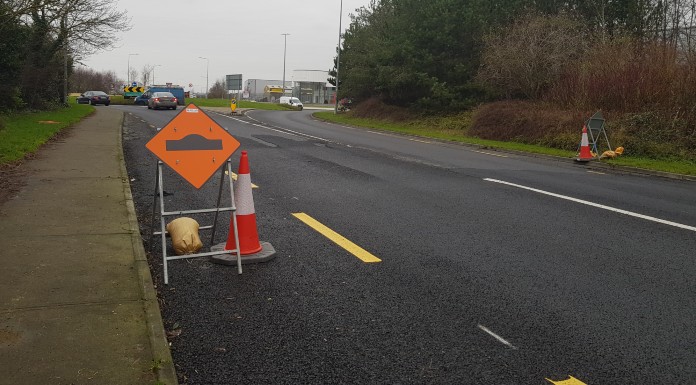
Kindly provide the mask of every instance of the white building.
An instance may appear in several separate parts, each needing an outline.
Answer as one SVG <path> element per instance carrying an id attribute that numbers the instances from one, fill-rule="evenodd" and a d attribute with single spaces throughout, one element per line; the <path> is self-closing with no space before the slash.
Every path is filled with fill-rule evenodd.
<path id="1" fill-rule="evenodd" d="M 328 71 L 320 70 L 294 70 L 292 75 L 293 87 L 293 95 L 299 98 L 303 103 L 320 104 L 334 103 L 335 87 L 328 82 L 329 75 Z"/>
<path id="2" fill-rule="evenodd" d="M 312 104 L 333 104 L 335 95 L 335 87 L 326 81 L 329 76 L 328 71 L 318 70 L 294 70 L 290 80 L 286 80 L 285 85 L 285 95 L 298 97 L 303 103 Z M 267 92 L 269 86 L 277 86 L 283 84 L 282 80 L 248 79 L 245 83 L 243 97 L 252 100 L 274 102 L 278 101 L 278 95 L 274 94 L 272 95 Z"/>

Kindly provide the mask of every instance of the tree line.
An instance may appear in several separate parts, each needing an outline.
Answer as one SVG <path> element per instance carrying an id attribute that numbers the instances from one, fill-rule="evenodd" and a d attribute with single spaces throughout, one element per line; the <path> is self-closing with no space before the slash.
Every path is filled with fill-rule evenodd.
<path id="1" fill-rule="evenodd" d="M 340 64 L 335 60 L 329 81 L 335 84 L 338 66 L 339 97 L 351 97 L 358 102 L 377 97 L 384 103 L 430 111 L 454 111 L 469 108 L 485 101 L 505 99 L 542 99 L 577 107 L 606 103 L 629 109 L 647 105 L 666 104 L 670 94 L 680 102 L 681 111 L 696 115 L 696 104 L 688 89 L 694 85 L 696 36 L 696 0 L 429 0 L 373 0 L 369 5 L 356 10 L 338 48 Z"/>
<path id="2" fill-rule="evenodd" d="M 46 109 L 66 102 L 68 90 L 68 79 L 82 59 L 100 50 L 109 48 L 116 42 L 113 38 L 114 33 L 129 29 L 129 21 L 125 11 L 114 10 L 112 1 L 106 0 L 0 0 L 0 65 L 0 82 L 3 86 L 3 91 L 0 95 L 0 113 L 25 109 Z"/>

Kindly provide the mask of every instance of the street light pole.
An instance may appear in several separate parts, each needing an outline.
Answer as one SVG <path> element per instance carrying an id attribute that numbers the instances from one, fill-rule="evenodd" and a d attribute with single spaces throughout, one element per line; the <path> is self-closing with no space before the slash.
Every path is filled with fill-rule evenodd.
<path id="1" fill-rule="evenodd" d="M 133 53 L 135 54 L 128 54 L 128 63 L 127 80 L 127 86 L 130 86 L 130 57 L 133 56 L 140 55 L 137 53 Z"/>
<path id="2" fill-rule="evenodd" d="M 209 59 L 205 57 L 199 57 L 200 59 L 204 59 L 207 61 L 206 68 L 206 99 L 208 99 L 208 79 Z"/>
<path id="3" fill-rule="evenodd" d="M 283 89 L 282 96 L 285 96 L 285 85 L 286 65 L 286 55 L 287 39 L 288 33 L 283 33 L 284 39 L 284 53 L 283 70 L 282 91 Z"/>
<path id="4" fill-rule="evenodd" d="M 341 0 L 340 4 L 339 21 L 338 47 L 336 66 L 336 75 L 335 79 L 336 83 L 335 104 L 334 114 L 338 114 L 338 107 L 339 75 L 340 63 L 341 41 L 341 31 L 342 27 L 341 23 L 342 19 L 342 4 L 343 0 Z"/>

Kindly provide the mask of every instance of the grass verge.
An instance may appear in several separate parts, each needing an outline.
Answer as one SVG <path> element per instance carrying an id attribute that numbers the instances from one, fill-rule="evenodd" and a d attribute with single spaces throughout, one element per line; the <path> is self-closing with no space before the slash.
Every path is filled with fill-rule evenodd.
<path id="1" fill-rule="evenodd" d="M 94 107 L 83 104 L 76 104 L 73 99 L 69 107 L 48 111 L 33 113 L 25 113 L 0 116 L 3 123 L 0 133 L 0 165 L 17 161 L 34 152 L 56 134 L 63 129 L 77 122 L 94 111 Z"/>
<path id="2" fill-rule="evenodd" d="M 250 108 L 262 110 L 279 110 L 284 111 L 289 109 L 277 103 L 259 102 L 255 102 L 240 100 L 237 104 L 237 108 Z M 187 104 L 192 103 L 200 107 L 230 107 L 230 101 L 227 99 L 214 99 L 196 98 L 194 99 L 186 99 Z"/>
<path id="3" fill-rule="evenodd" d="M 223 107 L 230 108 L 230 101 L 227 99 L 216 99 L 194 98 L 186 98 L 185 101 L 186 105 L 192 103 L 199 107 Z M 254 102 L 246 101 L 239 101 L 237 105 L 238 108 L 250 108 L 262 110 L 290 110 L 289 106 L 285 107 L 277 103 Z M 122 95 L 111 95 L 111 104 L 120 105 L 133 105 L 134 98 L 124 99 Z"/>
<path id="4" fill-rule="evenodd" d="M 525 152 L 567 158 L 572 158 L 576 156 L 575 152 L 534 145 L 513 142 L 486 140 L 467 135 L 466 128 L 450 128 L 450 118 L 419 120 L 397 123 L 374 119 L 352 117 L 348 114 L 336 114 L 328 112 L 317 112 L 313 114 L 316 118 L 332 122 L 423 137 L 477 145 L 487 148 Z M 622 156 L 614 159 L 604 159 L 600 161 L 609 165 L 621 166 L 693 176 L 696 176 L 696 163 L 687 160 L 671 159 L 666 160 L 643 158 L 627 156 Z M 466 116 L 460 119 L 467 120 Z"/>

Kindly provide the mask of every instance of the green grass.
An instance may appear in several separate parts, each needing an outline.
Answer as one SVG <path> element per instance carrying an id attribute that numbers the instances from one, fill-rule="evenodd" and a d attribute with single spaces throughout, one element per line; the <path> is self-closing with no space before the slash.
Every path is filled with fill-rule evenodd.
<path id="1" fill-rule="evenodd" d="M 59 131 L 77 122 L 94 111 L 94 107 L 87 105 L 78 105 L 72 97 L 69 107 L 51 111 L 0 116 L 0 164 L 6 164 L 20 160 L 27 154 L 33 153 Z M 432 119 L 402 123 L 395 123 L 372 119 L 353 118 L 347 114 L 337 114 L 327 111 L 313 113 L 317 118 L 338 123 L 423 137 L 478 145 L 486 148 L 517 151 L 571 158 L 575 156 L 574 152 L 527 144 L 479 139 L 466 135 L 469 122 L 466 116 L 452 118 Z M 605 164 L 696 176 L 696 162 L 677 159 L 664 160 L 621 156 L 615 159 L 601 160 Z M 287 108 L 274 103 L 240 101 L 239 108 L 248 108 L 272 110 L 287 110 Z M 224 99 L 212 99 L 197 98 L 186 100 L 202 107 L 229 107 L 229 101 Z M 112 96 L 112 104 L 129 104 L 129 100 L 123 100 L 122 96 Z M 50 121 L 58 123 L 46 123 Z"/>
<path id="2" fill-rule="evenodd" d="M 110 98 L 111 104 L 118 105 L 133 105 L 133 100 L 134 102 L 135 98 L 126 99 L 121 95 L 110 95 Z"/>
<path id="3" fill-rule="evenodd" d="M 442 118 L 441 120 L 413 121 L 405 123 L 395 123 L 374 119 L 354 118 L 347 114 L 336 114 L 328 112 L 316 112 L 312 114 L 319 119 L 338 123 L 423 137 L 477 145 L 487 148 L 525 152 L 568 158 L 574 158 L 577 153 L 568 151 L 541 146 L 512 142 L 508 142 L 480 139 L 475 137 L 467 136 L 466 121 L 463 126 L 452 128 L 451 118 Z M 604 159 L 600 162 L 611 165 L 632 167 L 637 168 L 685 175 L 696 176 L 696 163 L 688 160 L 665 160 L 642 158 L 627 156 L 621 156 L 614 159 Z M 465 117 L 459 120 L 467 120 Z"/>
<path id="4" fill-rule="evenodd" d="M 186 98 L 186 104 L 192 103 L 199 107 L 230 107 L 230 101 L 227 99 L 216 99 L 194 98 Z M 289 109 L 277 103 L 257 102 L 253 102 L 241 100 L 237 105 L 238 108 L 250 108 L 262 110 L 280 110 L 284 111 Z"/>
<path id="5" fill-rule="evenodd" d="M 87 105 L 78 105 L 72 97 L 69 107 L 51 111 L 32 113 L 26 113 L 0 116 L 3 123 L 0 127 L 0 164 L 5 164 L 21 160 L 27 154 L 33 153 L 59 131 L 77 122 L 94 111 L 94 107 Z"/>
<path id="6" fill-rule="evenodd" d="M 676 159 L 672 160 L 667 160 L 651 159 L 626 156 L 622 156 L 614 159 L 601 160 L 604 162 L 611 165 L 631 167 L 656 171 L 666 172 L 685 175 L 696 176 L 696 162 L 685 160 Z"/>
<path id="7" fill-rule="evenodd" d="M 230 101 L 227 99 L 216 99 L 194 98 L 186 98 L 185 101 L 187 105 L 192 103 L 199 107 L 223 107 L 230 108 Z M 238 108 L 250 108 L 262 110 L 283 110 L 283 111 L 291 109 L 289 106 L 286 107 L 277 103 L 256 102 L 244 101 L 239 101 L 237 105 Z M 132 105 L 135 98 L 128 99 L 124 99 L 122 95 L 111 95 L 111 104 L 118 105 Z"/>
<path id="8" fill-rule="evenodd" d="M 227 99 L 220 99 L 190 98 L 186 98 L 185 101 L 187 105 L 192 103 L 199 107 L 223 107 L 230 108 L 230 101 Z M 277 103 L 255 102 L 245 101 L 243 100 L 238 102 L 237 107 L 240 108 L 250 108 L 262 110 L 283 110 L 283 111 L 291 109 Z M 128 99 L 124 99 L 122 95 L 111 95 L 111 103 L 117 105 L 132 105 L 135 98 Z"/>

